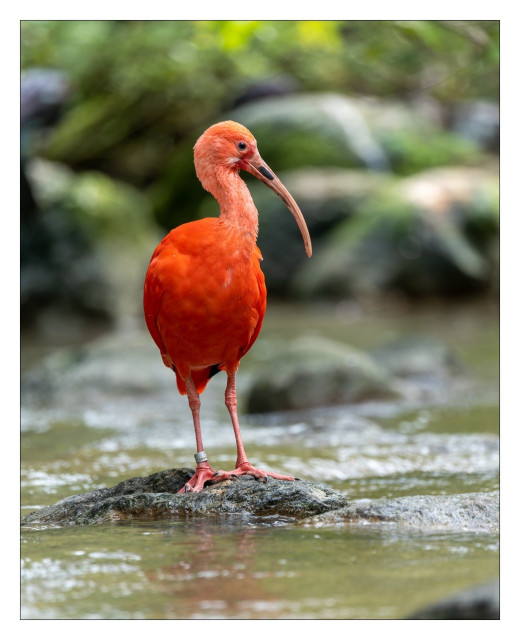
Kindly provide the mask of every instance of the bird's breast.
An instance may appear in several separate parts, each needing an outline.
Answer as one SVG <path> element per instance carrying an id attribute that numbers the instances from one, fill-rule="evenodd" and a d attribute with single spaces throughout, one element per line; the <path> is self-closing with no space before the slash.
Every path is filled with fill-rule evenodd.
<path id="1" fill-rule="evenodd" d="M 266 295 L 263 275 L 259 263 L 260 254 L 258 249 L 248 255 L 239 248 L 213 245 L 210 250 L 184 253 L 174 246 L 162 251 L 150 265 L 146 287 L 155 289 L 151 295 L 157 302 L 156 324 L 168 354 L 174 363 L 182 361 L 192 367 L 202 367 L 240 359 L 251 343 L 251 339 L 263 319 Z"/>

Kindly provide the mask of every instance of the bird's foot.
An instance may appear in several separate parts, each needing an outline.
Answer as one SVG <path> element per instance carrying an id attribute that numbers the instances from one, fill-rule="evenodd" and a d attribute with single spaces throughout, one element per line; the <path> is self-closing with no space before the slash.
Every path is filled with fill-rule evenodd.
<path id="1" fill-rule="evenodd" d="M 195 473 L 187 483 L 182 488 L 178 493 L 199 492 L 203 489 L 206 483 L 214 478 L 216 474 L 215 470 L 210 466 L 208 462 L 202 462 L 197 464 Z"/>
<path id="2" fill-rule="evenodd" d="M 268 477 L 280 480 L 289 481 L 294 481 L 295 477 L 276 473 L 256 468 L 247 460 L 239 464 L 232 472 L 227 472 L 219 470 L 213 479 L 213 482 L 219 482 L 224 480 L 236 478 L 241 475 L 250 475 L 267 483 Z"/>

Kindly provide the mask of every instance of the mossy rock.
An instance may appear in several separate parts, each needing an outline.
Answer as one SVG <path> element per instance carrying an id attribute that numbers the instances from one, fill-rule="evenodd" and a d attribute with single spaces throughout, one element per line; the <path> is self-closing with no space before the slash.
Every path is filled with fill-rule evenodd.
<path id="1" fill-rule="evenodd" d="M 314 407 L 344 404 L 375 398 L 385 398 L 398 396 L 398 392 L 386 370 L 368 355 L 348 345 L 319 337 L 308 336 L 294 340 L 285 349 L 281 349 L 255 377 L 247 401 L 247 411 L 251 413 L 306 409 Z"/>
<path id="2" fill-rule="evenodd" d="M 321 240 L 339 224 L 355 215 L 358 208 L 390 179 L 387 174 L 356 169 L 328 168 L 299 169 L 282 173 L 278 175 L 297 202 L 305 218 L 313 242 L 314 252 L 319 252 Z M 278 197 L 258 181 L 254 180 L 248 182 L 259 213 L 259 232 L 258 243 L 263 255 L 262 269 L 265 274 L 269 295 L 284 295 L 288 293 L 292 275 L 297 271 L 300 266 L 308 262 L 300 233 L 292 215 Z"/>
<path id="3" fill-rule="evenodd" d="M 88 319 L 99 318 L 116 322 L 122 317 L 141 313 L 137 299 L 149 258 L 160 237 L 153 221 L 150 203 L 141 192 L 129 185 L 96 171 L 86 171 L 77 175 L 64 165 L 40 159 L 34 159 L 26 164 L 26 172 L 38 208 L 30 215 L 23 212 L 21 275 L 22 320 L 24 324 L 30 326 L 46 320 L 45 325 L 59 324 L 61 317 L 79 316 Z M 63 331 L 57 326 L 56 333 Z"/>
<path id="4" fill-rule="evenodd" d="M 229 113 L 229 118 L 241 123 L 252 131 L 256 138 L 263 157 L 273 169 L 278 171 L 308 166 L 364 167 L 375 170 L 388 170 L 389 166 L 385 154 L 374 138 L 357 104 L 345 96 L 333 93 L 318 93 L 314 94 L 298 94 L 268 98 L 247 104 Z"/>
<path id="5" fill-rule="evenodd" d="M 304 297 L 318 296 L 335 298 L 391 290 L 401 291 L 413 296 L 469 294 L 497 288 L 498 270 L 498 177 L 495 169 L 451 167 L 426 171 L 409 178 L 397 179 L 383 186 L 364 201 L 354 215 L 334 228 L 313 257 L 312 264 L 303 264 L 290 286 L 292 292 Z"/>

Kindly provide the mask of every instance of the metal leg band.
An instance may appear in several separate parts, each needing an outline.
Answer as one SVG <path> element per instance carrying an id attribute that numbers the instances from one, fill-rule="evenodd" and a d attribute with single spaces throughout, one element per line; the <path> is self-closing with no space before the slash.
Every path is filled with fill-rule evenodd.
<path id="1" fill-rule="evenodd" d="M 193 455 L 197 464 L 204 462 L 206 462 L 208 459 L 205 451 L 200 451 Z"/>

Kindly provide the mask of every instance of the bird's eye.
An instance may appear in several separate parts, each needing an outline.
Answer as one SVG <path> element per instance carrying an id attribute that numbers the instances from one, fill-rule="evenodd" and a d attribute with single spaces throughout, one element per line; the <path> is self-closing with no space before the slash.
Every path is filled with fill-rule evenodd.
<path id="1" fill-rule="evenodd" d="M 245 142 L 239 142 L 238 145 L 237 145 L 240 150 L 243 151 L 247 149 L 247 146 Z"/>

